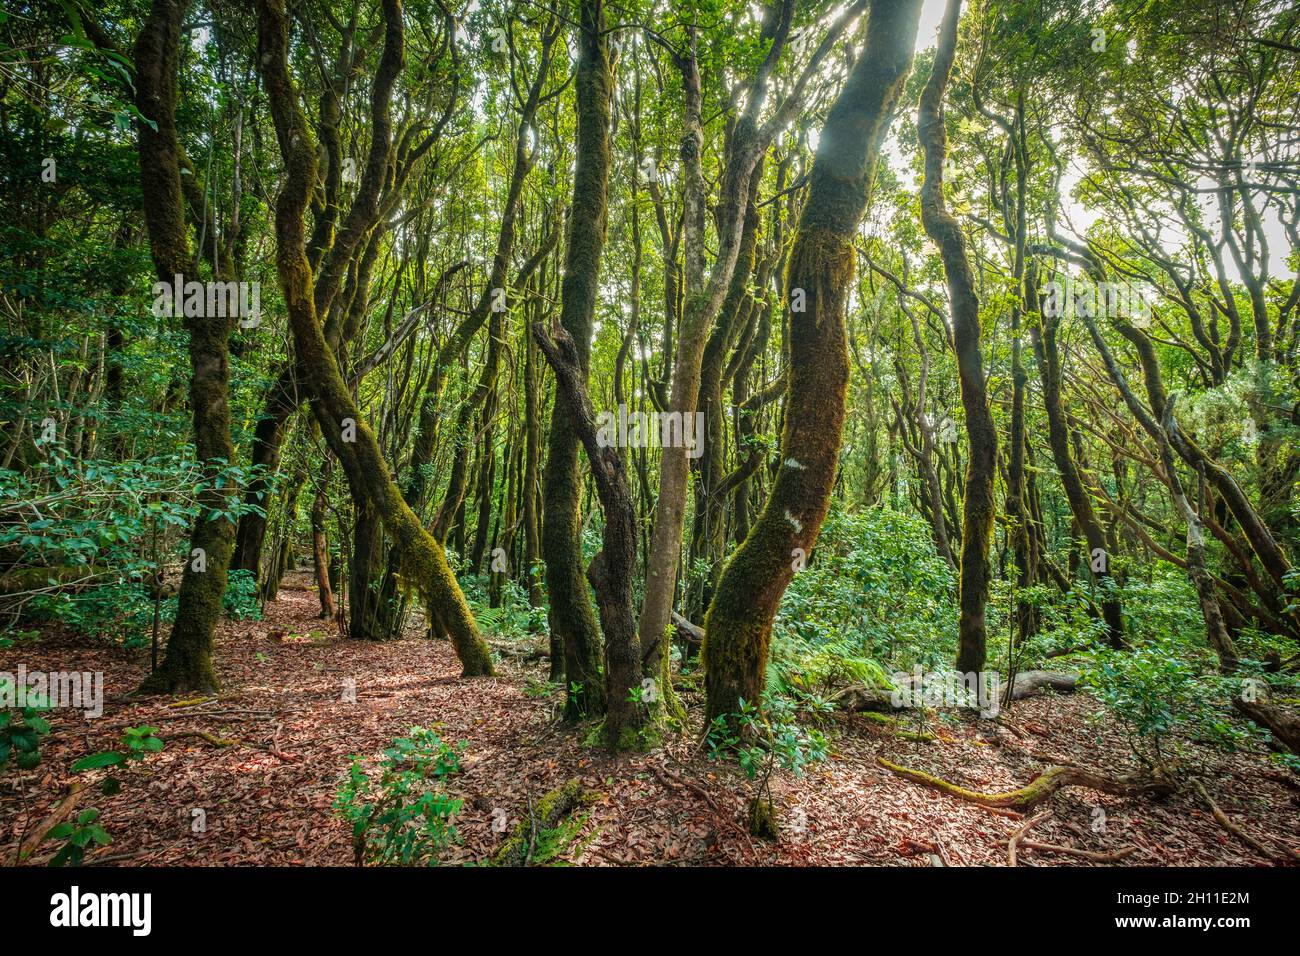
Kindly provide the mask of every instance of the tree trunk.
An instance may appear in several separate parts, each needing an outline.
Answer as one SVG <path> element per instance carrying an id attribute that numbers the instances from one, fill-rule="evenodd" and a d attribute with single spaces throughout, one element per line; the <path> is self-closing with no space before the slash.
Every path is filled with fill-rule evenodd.
<path id="1" fill-rule="evenodd" d="M 924 179 L 921 189 L 921 210 L 924 229 L 939 248 L 947 281 L 953 325 L 953 340 L 969 447 L 963 510 L 959 596 L 959 645 L 956 667 L 960 673 L 982 672 L 986 657 L 986 609 L 989 587 L 989 547 L 994 519 L 994 487 L 997 447 L 996 429 L 989 409 L 980 338 L 979 305 L 961 226 L 945 206 L 942 177 L 946 151 L 943 101 L 954 59 L 961 0 L 948 0 L 932 73 L 922 93 L 918 115 L 918 133 L 925 157 Z"/>
<path id="2" fill-rule="evenodd" d="M 277 269 L 300 364 L 305 373 L 304 385 L 325 439 L 343 467 L 352 488 L 360 490 L 375 507 L 393 539 L 402 546 L 404 579 L 420 594 L 430 614 L 441 621 L 449 633 L 466 677 L 492 674 L 491 656 L 440 545 L 427 533 L 398 490 L 373 432 L 363 419 L 324 336 L 312 295 L 311 272 L 306 256 L 304 214 L 315 179 L 316 157 L 288 70 L 289 24 L 282 0 L 259 0 L 259 62 L 285 166 L 284 184 L 276 204 Z M 400 0 L 383 0 L 388 27 L 385 50 L 396 46 L 399 71 L 402 51 Z"/>
<path id="3" fill-rule="evenodd" d="M 789 387 L 778 472 L 765 508 L 748 536 L 727 565 L 706 618 L 702 657 L 706 672 L 707 720 L 739 712 L 741 700 L 758 704 L 764 686 L 772 624 L 780 600 L 793 575 L 797 549 L 810 554 L 827 511 L 837 469 L 849 371 L 844 310 L 854 267 L 853 240 L 867 205 L 869 183 L 913 58 L 921 0 L 872 0 L 866 46 L 827 117 L 809 179 L 809 193 L 792 251 L 787 279 L 787 302 L 805 307 L 790 314 Z"/>
<path id="4" fill-rule="evenodd" d="M 325 515 L 328 498 L 328 484 L 333 462 L 333 458 L 327 458 L 313 502 L 311 517 L 313 552 L 313 566 L 320 605 L 319 618 L 331 621 L 336 615 L 332 586 L 329 574 L 329 553 L 325 523 Z"/>
<path id="5" fill-rule="evenodd" d="M 598 278 L 606 235 L 608 178 L 611 163 L 609 141 L 610 103 L 613 82 L 604 30 L 603 0 L 582 0 L 578 41 L 579 53 L 575 86 L 577 120 L 573 201 L 569 217 L 564 275 L 561 291 L 561 325 L 574 341 L 578 366 L 584 381 L 588 371 Z M 551 632 L 564 647 L 565 675 L 571 692 L 566 695 L 566 715 L 571 719 L 604 713 L 607 704 L 600 674 L 601 638 L 583 569 L 580 510 L 583 481 L 579 461 L 580 440 L 574 428 L 571 411 L 565 401 L 556 400 L 553 407 L 543 491 L 542 547 L 550 603 L 548 615 Z"/>
<path id="6" fill-rule="evenodd" d="M 1059 318 L 1043 314 L 1040 329 L 1032 329 L 1031 334 L 1042 380 L 1043 398 L 1049 424 L 1049 442 L 1071 512 L 1085 540 L 1088 553 L 1085 558 L 1095 575 L 1104 582 L 1111 578 L 1111 557 L 1104 532 L 1092 507 L 1089 495 L 1071 452 L 1069 431 L 1061 401 L 1061 362 L 1056 340 Z M 1120 605 L 1116 598 L 1103 598 L 1102 609 L 1110 645 L 1118 649 L 1124 647 L 1124 635 Z"/>
<path id="7" fill-rule="evenodd" d="M 220 618 L 235 528 L 224 516 L 208 517 L 228 510 L 228 492 L 221 487 L 216 475 L 235 458 L 230 436 L 228 339 L 234 319 L 194 316 L 185 318 L 191 363 L 190 398 L 193 416 L 196 456 L 207 478 L 198 496 L 199 515 L 193 527 L 181 582 L 177 612 L 161 667 L 144 680 L 141 690 L 147 692 L 213 692 L 218 686 L 212 662 L 213 633 Z M 146 120 L 139 123 L 139 148 L 143 205 L 157 279 L 169 283 L 196 277 L 186 235 L 180 168 L 180 149 L 175 120 L 181 26 L 189 0 L 155 0 L 135 48 L 137 107 Z"/>

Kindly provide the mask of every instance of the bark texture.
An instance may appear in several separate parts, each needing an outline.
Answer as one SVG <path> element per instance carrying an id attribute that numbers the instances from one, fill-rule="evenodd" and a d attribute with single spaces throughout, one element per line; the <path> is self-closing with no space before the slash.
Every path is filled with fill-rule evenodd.
<path id="1" fill-rule="evenodd" d="M 849 370 L 844 311 L 854 267 L 853 238 L 865 210 L 877 158 L 911 66 L 921 4 L 918 0 L 876 0 L 870 6 L 867 46 L 828 115 L 810 175 L 809 196 L 802 214 L 787 273 L 787 303 L 804 305 L 804 311 L 790 312 L 789 388 L 781 445 L 781 463 L 764 511 L 725 569 L 706 617 L 702 656 L 706 671 L 707 719 L 739 712 L 741 700 L 759 702 L 764 684 L 773 619 L 782 596 L 793 576 L 797 548 L 810 555 L 827 511 L 837 469 Z"/>
<path id="2" fill-rule="evenodd" d="M 918 117 L 918 133 L 925 156 L 925 173 L 920 195 L 923 228 L 939 248 L 947 280 L 960 387 L 969 447 L 964 499 L 959 596 L 960 613 L 957 670 L 968 674 L 984 670 L 987 634 L 985 615 L 990 577 L 989 548 L 995 514 L 994 486 L 998 438 L 988 401 L 981 342 L 979 306 L 964 233 L 945 205 L 942 176 L 946 150 L 943 102 L 954 59 L 961 0 L 948 0 L 932 72 L 922 93 Z"/>

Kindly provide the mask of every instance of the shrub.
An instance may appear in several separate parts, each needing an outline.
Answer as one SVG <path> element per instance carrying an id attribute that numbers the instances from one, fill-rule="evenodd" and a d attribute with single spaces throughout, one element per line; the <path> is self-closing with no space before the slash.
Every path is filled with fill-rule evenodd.
<path id="1" fill-rule="evenodd" d="M 233 620 L 262 620 L 262 610 L 258 597 L 258 583 L 254 573 L 244 569 L 236 569 L 229 573 L 223 599 L 223 608 L 226 618 Z"/>
<path id="2" fill-rule="evenodd" d="M 438 790 L 426 789 L 429 776 L 438 781 L 460 770 L 460 748 L 447 745 L 429 728 L 412 728 L 408 736 L 395 739 L 391 747 L 383 752 L 377 781 L 366 771 L 360 756 L 353 756 L 347 781 L 337 791 L 333 809 L 352 826 L 356 864 L 401 865 L 436 864 L 442 851 L 458 837 L 452 821 L 463 803 Z"/>

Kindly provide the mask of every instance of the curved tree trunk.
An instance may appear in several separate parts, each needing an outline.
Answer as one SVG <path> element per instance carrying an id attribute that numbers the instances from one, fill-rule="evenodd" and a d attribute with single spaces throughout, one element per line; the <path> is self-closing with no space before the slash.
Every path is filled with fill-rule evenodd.
<path id="1" fill-rule="evenodd" d="M 227 511 L 227 492 L 212 478 L 235 456 L 230 436 L 228 339 L 235 319 L 197 316 L 185 318 L 192 369 L 190 384 L 196 455 L 208 479 L 198 497 L 199 514 L 191 533 L 190 550 L 184 566 L 176 616 L 161 667 L 146 679 L 141 689 L 149 692 L 214 691 L 218 685 L 211 658 L 214 630 L 220 618 L 235 527 L 225 516 L 207 517 Z M 147 121 L 139 123 L 139 148 L 143 205 L 155 270 L 160 281 L 170 283 L 196 277 L 186 234 L 180 167 L 180 148 L 175 121 L 181 25 L 189 0 L 156 0 L 135 47 L 137 106 Z"/>
<path id="2" fill-rule="evenodd" d="M 392 537 L 403 549 L 403 578 L 419 593 L 429 611 L 446 626 L 466 676 L 491 675 L 491 656 L 439 543 L 428 534 L 399 491 L 373 432 L 363 419 L 323 333 L 312 294 L 311 270 L 306 257 L 304 215 L 315 178 L 316 157 L 288 70 L 289 26 L 283 0 L 258 0 L 260 65 L 285 167 L 285 182 L 276 204 L 277 268 L 307 394 L 325 439 L 345 470 L 349 483 L 371 501 Z M 386 49 L 396 44 L 400 72 L 401 28 L 400 0 L 383 0 L 387 24 Z M 375 136 L 383 135 L 377 123 Z"/>
<path id="3" fill-rule="evenodd" d="M 781 464 L 763 513 L 725 569 L 706 619 L 702 657 L 706 672 L 707 720 L 739 712 L 741 700 L 757 703 L 763 690 L 773 618 L 793 574 L 796 549 L 811 553 L 827 511 L 837 469 L 849 370 L 844 311 L 855 262 L 853 239 L 867 205 L 869 186 L 881 146 L 892 119 L 913 57 L 921 0 L 872 0 L 866 46 L 827 117 L 810 176 L 809 196 L 801 216 L 787 275 L 788 302 L 794 305 L 796 289 L 805 311 L 790 314 L 789 390 L 781 446 Z"/>
<path id="4" fill-rule="evenodd" d="M 610 106 L 613 82 L 605 35 L 603 0 L 582 0 L 578 41 L 579 55 L 575 83 L 577 126 L 573 201 L 569 217 L 560 322 L 575 344 L 575 357 L 584 385 L 588 369 L 599 272 L 606 235 L 608 181 L 611 162 L 609 142 Z M 571 691 L 566 697 L 566 715 L 572 719 L 604 713 L 606 706 L 604 686 L 600 676 L 601 638 L 583 568 L 580 510 L 583 480 L 579 462 L 580 440 L 572 421 L 572 411 L 565 401 L 554 402 L 543 485 L 542 547 L 550 604 L 548 617 L 552 634 L 564 645 L 565 675 Z"/>
<path id="5" fill-rule="evenodd" d="M 963 233 L 944 203 L 942 175 L 946 151 L 943 101 L 954 59 L 961 0 L 948 0 L 932 73 L 922 93 L 918 117 L 918 133 L 925 156 L 925 172 L 920 194 L 923 228 L 939 248 L 947 280 L 952 317 L 953 335 L 969 448 L 963 507 L 959 601 L 960 609 L 957 671 L 968 673 L 983 671 L 986 655 L 985 609 L 989 590 L 989 547 L 994 518 L 994 487 L 997 447 L 996 429 L 989 409 L 980 338 L 979 305 Z"/>
<path id="6" fill-rule="evenodd" d="M 1061 362 L 1055 337 L 1060 319 L 1043 314 L 1040 329 L 1030 330 L 1042 380 L 1043 397 L 1048 419 L 1049 442 L 1070 509 L 1085 540 L 1089 554 L 1087 560 L 1096 576 L 1104 581 L 1110 578 L 1110 557 L 1107 540 L 1071 451 L 1069 433 L 1061 398 Z M 1103 598 L 1102 609 L 1110 645 L 1117 649 L 1124 647 L 1124 633 L 1119 600 L 1112 598 Z"/>

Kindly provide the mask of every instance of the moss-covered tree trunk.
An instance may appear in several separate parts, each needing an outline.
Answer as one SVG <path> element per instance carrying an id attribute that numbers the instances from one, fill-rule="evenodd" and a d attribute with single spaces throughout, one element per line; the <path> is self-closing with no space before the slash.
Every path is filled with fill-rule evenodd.
<path id="1" fill-rule="evenodd" d="M 332 585 L 329 574 L 330 557 L 325 523 L 328 500 L 328 485 L 333 463 L 332 456 L 325 461 L 314 497 L 311 513 L 311 522 L 313 553 L 313 568 L 320 606 L 319 618 L 332 621 L 336 613 Z"/>
<path id="2" fill-rule="evenodd" d="M 959 223 L 946 208 L 943 192 L 943 166 L 946 154 L 943 101 L 954 59 L 961 0 L 948 0 L 932 72 L 922 93 L 918 115 L 918 134 L 924 152 L 925 168 L 921 194 L 923 228 L 939 248 L 947 281 L 961 394 L 969 446 L 963 509 L 959 595 L 959 645 L 956 665 L 959 672 L 980 672 L 985 666 L 987 632 L 985 614 L 990 580 L 989 548 L 995 514 L 994 487 L 998 438 L 988 402 L 980 336 L 979 305 L 965 240 Z"/>
<path id="3" fill-rule="evenodd" d="M 579 53 L 575 83 L 577 119 L 573 200 L 568 220 L 560 324 L 574 342 L 576 360 L 584 382 L 588 371 L 598 278 L 606 235 L 608 178 L 610 169 L 609 126 L 613 77 L 604 30 L 604 12 L 602 0 L 582 0 L 578 36 Z M 565 712 L 571 719 L 605 712 L 604 683 L 600 675 L 601 639 L 586 579 L 581 544 L 581 502 L 583 479 L 579 462 L 580 440 L 574 428 L 569 404 L 557 400 L 553 407 L 543 485 L 542 554 L 545 562 L 551 632 L 564 644 L 565 678 L 570 687 Z"/>
<path id="4" fill-rule="evenodd" d="M 304 215 L 315 180 L 316 154 L 298 103 L 288 68 L 289 26 L 283 0 L 258 0 L 259 63 L 285 167 L 283 186 L 276 203 L 276 265 L 305 387 L 323 436 L 344 469 L 351 486 L 369 498 L 392 537 L 402 547 L 404 581 L 419 593 L 429 613 L 444 625 L 462 664 L 464 677 L 492 674 L 491 656 L 439 543 L 428 534 L 399 491 L 372 430 L 364 420 L 342 376 L 335 353 L 326 341 L 313 297 L 311 269 L 306 256 Z M 384 0 L 386 53 L 395 49 L 400 73 L 402 36 L 400 0 Z M 392 132 L 376 123 L 374 136 Z"/>
<path id="5" fill-rule="evenodd" d="M 366 47 L 353 41 L 357 24 L 355 13 L 344 30 L 332 75 L 322 86 L 320 112 L 321 141 L 328 164 L 321 190 L 323 197 L 308 248 L 308 260 L 314 274 L 313 294 L 318 316 L 328 316 L 324 331 L 326 340 L 336 351 L 359 331 L 361 314 L 368 300 L 370 278 L 378 253 L 383 189 L 390 184 L 391 122 L 386 105 L 396 79 L 398 63 L 391 54 L 379 64 L 373 91 L 371 115 L 373 135 L 356 194 L 341 223 L 339 201 L 343 187 L 343 151 L 339 128 L 343 118 L 342 104 L 356 61 Z M 300 406 L 299 372 L 291 361 L 284 362 L 259 414 L 252 441 L 251 460 L 254 470 L 245 493 L 245 504 L 264 508 L 280 459 L 288 421 Z M 232 567 L 259 574 L 267 526 L 267 516 L 251 508 L 239 518 Z M 352 276 L 346 290 L 340 296 L 345 274 Z M 400 193 L 394 188 L 389 194 L 390 201 Z"/>
<path id="6" fill-rule="evenodd" d="M 653 707 L 658 700 L 634 699 L 634 690 L 640 684 L 642 670 L 632 586 L 636 560 L 636 513 L 624 463 L 618 449 L 597 444 L 595 415 L 586 387 L 587 372 L 582 367 L 574 340 L 561 328 L 552 341 L 540 324 L 534 327 L 534 336 L 557 376 L 557 402 L 564 402 L 570 413 L 572 425 L 587 454 L 605 519 L 601 547 L 588 569 L 588 578 L 596 596 L 605 642 L 604 658 L 606 711 L 603 730 L 607 745 L 616 750 L 636 748 L 643 744 L 640 733 L 648 713 L 644 704 Z"/>
<path id="7" fill-rule="evenodd" d="M 787 275 L 787 304 L 804 310 L 790 312 L 789 386 L 778 473 L 762 515 L 725 569 L 706 619 L 703 651 L 709 719 L 738 712 L 740 700 L 758 702 L 764 685 L 772 624 L 780 600 L 794 573 L 796 551 L 811 554 L 827 510 L 837 470 L 849 370 L 844 311 L 854 269 L 853 238 L 866 208 L 870 181 L 913 58 L 921 0 L 873 0 L 870 7 L 867 44 L 827 117 L 809 179 L 809 195 L 800 219 Z"/>
<path id="8" fill-rule="evenodd" d="M 542 523 L 540 490 L 542 410 L 541 406 L 539 357 L 536 344 L 525 330 L 524 353 L 525 439 L 523 487 L 524 563 L 523 572 L 527 578 L 530 607 L 539 608 L 545 603 L 541 581 L 541 529 Z M 549 647 L 550 655 L 548 680 L 557 681 L 564 679 L 564 644 L 560 635 L 551 629 Z M 543 312 L 540 298 L 534 297 L 529 307 L 536 318 Z"/>
<path id="9" fill-rule="evenodd" d="M 1092 507 L 1091 500 L 1071 451 L 1068 425 L 1062 405 L 1060 356 L 1056 338 L 1060 318 L 1043 314 L 1040 327 L 1030 331 L 1038 361 L 1049 428 L 1049 443 L 1071 511 L 1084 538 L 1089 552 L 1088 561 L 1092 571 L 1103 584 L 1102 610 L 1107 629 L 1107 638 L 1113 648 L 1124 647 L 1124 633 L 1120 603 L 1116 598 L 1105 596 L 1111 593 L 1108 583 L 1111 577 L 1110 556 L 1105 533 Z"/>
<path id="10" fill-rule="evenodd" d="M 235 527 L 223 514 L 228 508 L 228 490 L 221 487 L 216 475 L 234 458 L 230 435 L 228 338 L 235 318 L 186 316 L 191 364 L 190 395 L 197 457 L 206 479 L 198 497 L 199 515 L 191 532 L 190 549 L 184 565 L 176 618 L 161 667 L 146 679 L 141 689 L 147 692 L 214 691 L 218 685 L 212 662 L 213 633 L 222 613 L 222 604 Z M 139 150 L 143 207 L 157 279 L 169 283 L 197 278 L 186 234 L 180 166 L 181 154 L 175 119 L 181 27 L 189 0 L 155 0 L 135 47 L 137 108 L 146 120 L 139 123 Z"/>

